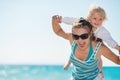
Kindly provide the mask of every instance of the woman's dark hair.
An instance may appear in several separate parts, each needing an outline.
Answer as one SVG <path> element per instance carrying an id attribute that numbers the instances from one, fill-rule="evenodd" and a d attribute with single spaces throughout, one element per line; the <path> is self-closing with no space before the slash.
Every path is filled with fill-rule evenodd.
<path id="1" fill-rule="evenodd" d="M 90 39 L 100 42 L 102 42 L 102 39 L 95 37 L 93 33 L 92 35 L 92 38 Z"/>
<path id="2" fill-rule="evenodd" d="M 73 24 L 73 28 L 81 28 L 79 27 L 83 28 L 87 27 L 89 29 L 87 29 L 90 33 L 92 30 L 92 25 L 85 19 L 81 17 L 80 19 L 76 19 L 76 20 Z"/>
<path id="3" fill-rule="evenodd" d="M 89 33 L 94 31 L 92 31 L 93 26 L 89 23 L 91 22 L 89 22 L 85 19 L 81 17 L 80 19 L 76 19 L 76 20 L 73 24 L 73 26 L 72 31 L 74 27 L 75 28 L 86 28 L 84 29 L 88 30 Z M 92 33 L 91 40 L 101 41 L 102 43 L 102 39 L 98 38 L 97 39 L 94 35 L 94 33 Z"/>

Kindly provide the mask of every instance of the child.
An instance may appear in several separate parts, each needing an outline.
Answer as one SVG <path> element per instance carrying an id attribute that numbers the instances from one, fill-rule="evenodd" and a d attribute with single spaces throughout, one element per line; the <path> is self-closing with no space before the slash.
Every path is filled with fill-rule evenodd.
<path id="1" fill-rule="evenodd" d="M 96 38 L 99 38 L 106 42 L 109 46 L 113 48 L 118 50 L 120 53 L 120 47 L 115 40 L 114 41 L 110 34 L 106 28 L 102 26 L 103 22 L 108 18 L 106 18 L 106 14 L 104 10 L 104 9 L 99 6 L 95 5 L 91 6 L 93 7 L 90 7 L 87 18 L 86 18 L 93 26 L 92 30 L 93 28 L 93 32 Z M 61 22 L 71 25 L 73 24 L 76 19 L 77 18 L 69 17 L 65 17 L 61 19 Z M 67 70 L 70 64 L 70 61 L 68 61 L 68 64 L 64 66 L 64 70 Z M 102 69 L 102 61 L 101 59 L 100 66 L 101 71 Z"/>

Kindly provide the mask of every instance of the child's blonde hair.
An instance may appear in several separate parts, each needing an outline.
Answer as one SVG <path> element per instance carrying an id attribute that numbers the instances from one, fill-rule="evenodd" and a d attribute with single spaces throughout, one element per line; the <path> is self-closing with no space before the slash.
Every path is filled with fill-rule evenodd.
<path id="1" fill-rule="evenodd" d="M 102 15 L 103 19 L 103 20 L 107 20 L 106 13 L 104 9 L 97 5 L 91 5 L 88 12 L 87 19 L 88 20 L 91 18 L 94 13 L 99 13 L 101 17 Z"/>

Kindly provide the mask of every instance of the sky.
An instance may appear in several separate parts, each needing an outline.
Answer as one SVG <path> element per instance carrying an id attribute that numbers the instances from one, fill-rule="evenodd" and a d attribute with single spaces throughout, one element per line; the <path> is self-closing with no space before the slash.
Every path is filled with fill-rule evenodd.
<path id="1" fill-rule="evenodd" d="M 119 0 L 113 1 L 115 0 L 0 0 L 0 64 L 30 64 L 34 65 L 53 64 L 65 64 L 69 58 L 70 53 L 71 49 L 69 42 L 65 40 L 54 34 L 53 29 L 52 31 L 51 20 L 53 15 L 60 15 L 64 17 L 75 17 L 77 18 L 82 17 L 86 17 L 88 10 L 88 9 L 92 4 L 96 4 L 100 6 L 105 9 L 107 16 L 108 20 L 103 24 L 108 30 L 111 34 L 111 35 L 118 44 L 120 44 L 120 31 L 119 33 L 120 27 L 120 15 L 119 17 L 120 12 L 119 7 L 120 2 Z M 104 66 L 118 66 L 105 58 L 103 57 L 102 57 Z M 63 29 L 67 31 L 71 31 L 71 26 L 62 23 L 61 25 Z M 115 54 L 119 55 L 117 51 L 113 49 L 111 49 Z"/>

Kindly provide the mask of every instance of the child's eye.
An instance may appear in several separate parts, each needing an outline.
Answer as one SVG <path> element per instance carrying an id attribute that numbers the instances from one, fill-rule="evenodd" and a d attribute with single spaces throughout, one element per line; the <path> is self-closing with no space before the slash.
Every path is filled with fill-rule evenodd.
<path id="1" fill-rule="evenodd" d="M 101 19 L 103 18 L 99 19 L 101 21 L 104 19 Z"/>
<path id="2" fill-rule="evenodd" d="M 95 20 L 96 20 L 96 18 L 92 18 Z"/>

